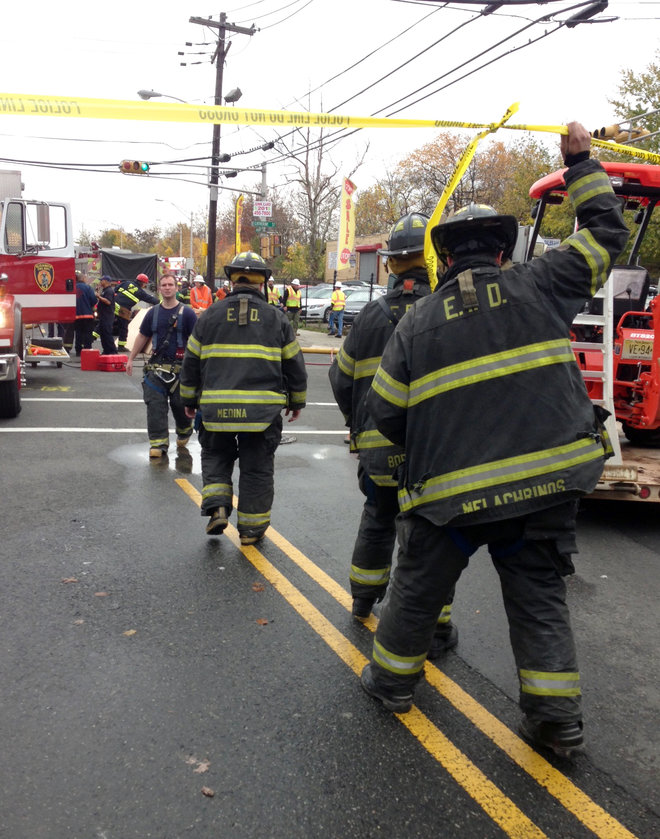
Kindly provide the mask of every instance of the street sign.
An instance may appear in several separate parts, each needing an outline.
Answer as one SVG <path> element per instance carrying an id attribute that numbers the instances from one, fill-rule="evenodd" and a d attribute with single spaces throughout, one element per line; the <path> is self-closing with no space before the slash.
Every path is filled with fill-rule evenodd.
<path id="1" fill-rule="evenodd" d="M 268 218 L 272 217 L 272 201 L 254 201 L 253 208 L 253 217 L 264 217 Z"/>
<path id="2" fill-rule="evenodd" d="M 262 221 L 254 221 L 253 226 L 257 229 L 271 229 L 276 227 L 276 223 L 271 221 L 270 222 Z"/>

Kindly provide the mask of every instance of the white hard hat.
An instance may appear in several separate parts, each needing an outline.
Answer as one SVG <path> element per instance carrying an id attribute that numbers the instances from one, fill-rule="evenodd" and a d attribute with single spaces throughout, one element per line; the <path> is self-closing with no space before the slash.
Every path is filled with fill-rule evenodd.
<path id="1" fill-rule="evenodd" d="M 198 274 L 194 278 L 194 282 L 199 282 L 204 283 L 205 281 L 203 276 Z"/>
<path id="2" fill-rule="evenodd" d="M 292 280 L 291 284 L 294 285 L 300 285 L 300 280 L 296 278 Z"/>
<path id="3" fill-rule="evenodd" d="M 341 282 L 338 281 L 334 283 L 334 288 L 339 289 L 341 289 Z"/>

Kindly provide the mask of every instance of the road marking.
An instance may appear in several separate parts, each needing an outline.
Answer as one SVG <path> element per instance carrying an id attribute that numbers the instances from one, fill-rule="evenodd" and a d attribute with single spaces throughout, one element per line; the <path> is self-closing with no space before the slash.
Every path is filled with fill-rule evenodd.
<path id="1" fill-rule="evenodd" d="M 0 433 L 96 433 L 100 434 L 117 433 L 139 433 L 146 434 L 146 427 L 132 428 L 68 427 L 64 428 L 60 427 L 0 427 Z M 314 436 L 346 436 L 347 430 L 303 430 L 296 428 L 290 430 L 297 436 L 301 435 Z M 175 429 L 169 429 L 169 434 L 176 434 Z"/>
<path id="2" fill-rule="evenodd" d="M 426 679 L 434 688 L 533 779 L 550 793 L 557 801 L 600 839 L 637 839 L 634 835 L 531 747 L 432 663 L 427 661 L 425 667 Z M 271 526 L 266 537 L 342 606 L 350 612 L 353 598 L 346 590 Z M 174 479 L 197 506 L 201 506 L 201 494 L 185 479 Z M 359 652 L 362 664 L 359 671 L 319 632 L 340 657 L 358 674 L 366 660 Z M 378 622 L 373 615 L 364 624 L 374 633 Z M 232 539 L 252 562 L 251 558 L 238 541 Z M 427 749 L 426 742 L 408 726 L 412 732 Z M 408 715 L 396 715 L 405 725 Z M 435 752 L 428 748 L 434 758 L 445 764 Z M 434 725 L 422 714 L 429 725 Z M 334 632 L 339 631 L 330 624 Z M 346 643 L 351 644 L 342 636 Z"/>
<path id="3" fill-rule="evenodd" d="M 513 839 L 547 839 L 546 835 L 415 706 L 407 715 L 396 715 L 432 756 L 482 808 L 497 825 Z M 358 677 L 367 661 L 364 656 L 304 595 L 253 546 L 241 546 L 237 530 L 230 524 L 224 533 L 255 567 L 343 661 Z M 174 479 L 178 485 L 197 506 L 201 506 L 201 494 L 185 479 Z"/>

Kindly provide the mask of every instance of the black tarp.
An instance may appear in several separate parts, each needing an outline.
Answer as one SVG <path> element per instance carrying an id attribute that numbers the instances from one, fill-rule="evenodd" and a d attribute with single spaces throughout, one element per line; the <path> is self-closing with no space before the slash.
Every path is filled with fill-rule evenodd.
<path id="1" fill-rule="evenodd" d="M 101 273 L 110 277 L 115 281 L 121 281 L 129 279 L 135 279 L 138 274 L 143 273 L 149 277 L 149 285 L 155 288 L 157 284 L 157 254 L 138 254 L 112 249 L 101 249 Z"/>

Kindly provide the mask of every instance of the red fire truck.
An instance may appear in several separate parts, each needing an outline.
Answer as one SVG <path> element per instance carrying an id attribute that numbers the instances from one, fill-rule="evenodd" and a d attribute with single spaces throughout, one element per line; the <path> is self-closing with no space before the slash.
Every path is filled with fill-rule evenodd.
<path id="1" fill-rule="evenodd" d="M 0 418 L 12 418 L 20 412 L 20 391 L 25 351 L 25 326 L 47 323 L 72 323 L 75 318 L 75 258 L 71 214 L 68 204 L 24 199 L 20 197 L 8 197 L 0 199 Z M 37 363 L 47 357 L 60 365 L 68 357 L 66 351 L 58 348 L 58 339 L 51 339 L 51 347 L 47 339 L 34 342 L 43 345 L 26 356 L 29 363 Z M 53 351 L 58 353 L 57 357 L 52 356 Z"/>

